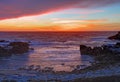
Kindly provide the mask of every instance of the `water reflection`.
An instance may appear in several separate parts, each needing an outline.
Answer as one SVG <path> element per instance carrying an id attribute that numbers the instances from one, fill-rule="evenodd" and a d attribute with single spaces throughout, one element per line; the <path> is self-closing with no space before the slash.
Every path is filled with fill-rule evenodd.
<path id="1" fill-rule="evenodd" d="M 36 66 L 40 66 L 41 69 L 45 69 L 47 67 L 53 68 L 54 71 L 72 71 L 75 67 L 79 65 L 83 65 L 87 66 L 90 65 L 89 60 L 91 59 L 85 60 L 88 58 L 84 57 L 81 57 L 79 49 L 79 46 L 73 45 L 50 45 L 46 46 L 35 45 L 31 46 L 34 48 L 34 52 L 27 53 L 22 55 L 18 55 L 14 56 L 16 55 L 6 58 L 1 58 L 0 61 L 0 69 L 17 69 L 29 67 L 33 66 L 33 68 L 35 67 L 36 69 Z"/>
<path id="2" fill-rule="evenodd" d="M 79 49 L 79 46 L 71 45 L 73 46 L 68 45 L 70 46 L 62 45 L 58 46 L 57 44 L 57 46 L 53 46 L 41 47 L 39 46 L 35 47 L 35 49 L 34 53 L 30 54 L 29 56 L 28 63 L 26 64 L 31 65 L 40 65 L 42 69 L 43 68 L 48 67 L 53 67 L 54 69 L 54 71 L 71 71 L 78 65 L 80 65 L 87 64 L 85 65 L 89 64 L 89 61 L 85 62 L 87 61 L 82 61 Z"/>

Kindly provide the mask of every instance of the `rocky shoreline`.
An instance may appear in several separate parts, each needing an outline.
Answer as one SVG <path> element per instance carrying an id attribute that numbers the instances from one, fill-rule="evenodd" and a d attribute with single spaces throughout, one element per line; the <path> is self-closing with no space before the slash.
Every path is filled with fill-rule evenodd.
<path id="1" fill-rule="evenodd" d="M 86 78 L 80 78 L 69 81 L 67 82 L 115 82 L 113 81 L 118 82 L 120 81 L 119 76 L 120 78 L 120 72 L 118 67 L 120 67 L 120 42 L 115 43 L 117 44 L 112 44 L 108 45 L 107 43 L 107 45 L 103 45 L 99 47 L 92 47 L 84 45 L 80 45 L 80 49 L 81 55 L 88 55 L 94 57 L 95 61 L 96 62 L 92 62 L 92 65 L 83 69 L 75 69 L 70 73 L 82 74 L 86 73 L 90 71 L 92 72 L 96 72 L 102 70 L 104 70 L 109 71 L 110 69 L 111 68 L 117 66 L 116 70 L 118 70 L 118 75 L 106 76 L 105 74 L 103 77 L 101 73 L 101 76 L 89 78 L 90 77 Z M 119 33 L 113 36 L 108 37 L 108 39 L 113 40 L 120 40 L 120 32 L 117 32 Z M 102 71 L 101 72 L 102 74 Z M 99 75 L 99 72 L 98 73 Z"/>
<path id="2" fill-rule="evenodd" d="M 95 62 L 91 62 L 92 65 L 87 67 L 83 69 L 79 69 L 81 66 L 78 65 L 72 72 L 63 72 L 65 71 L 59 72 L 54 72 L 52 68 L 47 67 L 46 69 L 40 70 L 40 66 L 32 66 L 34 65 L 29 66 L 29 69 L 25 68 L 21 68 L 17 70 L 1 70 L 0 75 L 5 73 L 9 74 L 8 75 L 13 73 L 13 75 L 16 74 L 14 77 L 17 75 L 18 75 L 19 79 L 23 74 L 24 79 L 25 77 L 29 77 L 26 73 L 24 77 L 24 74 L 20 72 L 27 72 L 32 75 L 29 76 L 32 77 L 32 76 L 40 79 L 31 78 L 31 79 L 27 79 L 25 82 L 59 82 L 119 82 L 120 80 L 120 69 L 119 71 L 120 65 L 120 42 L 115 43 L 117 44 L 103 45 L 99 47 L 93 47 L 93 48 L 89 46 L 84 45 L 80 45 L 80 49 L 81 55 L 87 55 L 92 56 L 95 60 Z M 29 43 L 25 42 L 11 42 L 6 46 L 0 46 L 0 57 L 4 57 L 13 55 L 18 54 L 22 54 L 28 52 L 30 50 Z M 120 40 L 119 38 L 120 36 L 120 32 L 117 32 L 119 33 L 115 35 L 108 38 L 108 39 L 113 40 Z M 18 80 L 13 79 L 13 80 L 4 79 L 0 81 L 3 82 L 21 82 Z M 45 80 L 41 80 L 40 78 L 44 77 L 42 75 L 42 74 L 47 76 L 45 78 L 48 76 L 51 76 L 51 78 L 49 77 Z M 56 77 L 59 76 L 57 77 L 63 76 L 60 78 L 64 78 L 67 80 L 62 80 L 59 78 Z M 54 78 L 53 80 L 52 75 L 53 73 L 53 78 L 55 75 L 56 79 Z M 6 41 L 2 40 L 0 42 L 4 42 Z M 34 67 L 37 71 L 35 71 L 33 69 Z M 75 79 L 72 78 L 75 77 Z M 69 78 L 70 80 L 67 79 Z"/>
<path id="3" fill-rule="evenodd" d="M 118 34 L 108 37 L 108 39 L 115 40 L 120 40 L 120 32 L 116 33 Z"/>
<path id="4" fill-rule="evenodd" d="M 94 57 L 96 61 L 101 62 L 108 62 L 109 60 L 114 61 L 118 61 L 119 63 L 120 59 L 120 43 L 115 43 L 117 44 L 109 45 L 104 45 L 100 47 L 93 47 L 93 48 L 85 46 L 86 45 L 80 45 L 81 50 L 80 48 L 81 54 L 84 54 L 89 55 Z"/>
<path id="5" fill-rule="evenodd" d="M 115 64 L 120 64 L 120 51 L 119 53 L 120 49 L 120 43 L 117 43 L 113 45 L 104 45 L 100 47 L 96 47 L 92 48 L 88 46 L 82 45 L 80 45 L 81 49 L 80 47 L 81 54 L 84 54 L 89 55 L 93 57 L 94 57 L 95 61 L 96 62 L 93 62 L 91 66 L 87 67 L 84 69 L 78 70 L 76 69 L 71 72 L 76 73 L 83 73 L 90 70 L 95 71 L 96 70 L 103 69 L 107 67 L 117 65 Z M 117 50 L 114 50 L 115 49 Z"/>
<path id="6" fill-rule="evenodd" d="M 9 42 L 4 40 L 0 40 L 0 42 L 8 42 L 8 44 L 3 46 L 0 46 L 0 57 L 7 57 L 13 55 L 26 53 L 30 50 L 29 43 L 25 42 Z"/>
<path id="7" fill-rule="evenodd" d="M 80 51 L 82 55 L 86 54 L 84 55 L 89 55 L 93 57 L 94 57 L 95 61 L 95 62 L 92 63 L 92 65 L 84 69 L 80 70 L 75 70 L 77 69 L 73 70 L 74 74 L 75 72 L 78 73 L 83 73 L 90 70 L 94 70 L 93 71 L 106 68 L 108 67 L 109 69 L 109 66 L 113 66 L 117 64 L 120 64 L 120 42 L 119 42 L 115 44 L 105 45 L 103 45 L 99 47 L 93 47 L 93 48 L 89 46 L 84 45 L 80 45 Z M 120 32 L 117 32 L 119 33 L 113 36 L 111 36 L 107 39 L 114 39 L 119 40 L 120 38 Z"/>

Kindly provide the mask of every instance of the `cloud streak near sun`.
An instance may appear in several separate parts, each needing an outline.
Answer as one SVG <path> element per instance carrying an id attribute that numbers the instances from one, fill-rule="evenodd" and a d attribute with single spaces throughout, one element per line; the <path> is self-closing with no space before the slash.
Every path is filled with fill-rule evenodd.
<path id="1" fill-rule="evenodd" d="M 26 16 L 38 15 L 54 12 L 65 9 L 72 8 L 86 8 L 101 7 L 108 5 L 119 3 L 120 3 L 120 0 L 0 0 L 0 20 L 14 18 Z"/>

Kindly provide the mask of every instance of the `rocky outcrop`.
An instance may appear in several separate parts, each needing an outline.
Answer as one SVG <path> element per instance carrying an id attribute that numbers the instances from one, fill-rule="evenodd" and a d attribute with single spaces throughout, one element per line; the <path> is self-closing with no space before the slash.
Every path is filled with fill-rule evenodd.
<path id="1" fill-rule="evenodd" d="M 5 40 L 4 40 L 0 40 L 0 42 L 10 42 Z"/>
<path id="2" fill-rule="evenodd" d="M 120 54 L 120 52 L 114 51 L 116 50 L 120 51 L 120 43 L 119 42 L 113 45 L 103 45 L 100 47 L 94 47 L 92 48 L 88 46 L 82 45 L 80 45 L 80 50 L 81 54 L 89 54 L 94 55 L 105 54 L 109 53 L 107 54 L 111 53 L 115 53 Z"/>
<path id="3" fill-rule="evenodd" d="M 95 62 L 91 63 L 91 66 L 89 66 L 81 70 L 76 69 L 72 71 L 72 72 L 76 73 L 74 72 L 79 73 L 83 73 L 87 71 L 93 71 L 101 69 L 105 69 L 120 63 L 120 43 L 115 43 L 117 44 L 109 45 L 105 45 L 98 47 L 94 47 L 92 48 L 84 45 L 80 45 L 80 51 L 82 55 L 88 55 L 92 56 L 95 60 Z"/>
<path id="4" fill-rule="evenodd" d="M 100 47 L 93 47 L 95 48 L 88 47 L 84 45 L 80 45 L 80 50 L 81 54 L 89 55 L 94 56 L 96 60 L 104 62 L 105 61 L 110 61 L 108 60 L 115 61 L 113 60 L 118 61 L 120 61 L 120 54 L 119 56 L 120 52 L 120 43 L 115 43 L 117 44 L 110 46 L 112 45 L 104 45 Z"/>
<path id="5" fill-rule="evenodd" d="M 120 40 L 120 33 L 119 31 L 116 35 L 108 37 L 108 39 L 110 39 L 113 40 L 111 39 Z"/>
<path id="6" fill-rule="evenodd" d="M 97 56 L 97 55 L 105 53 L 110 52 L 108 48 L 105 46 L 100 47 L 96 47 L 92 48 L 84 45 L 80 45 L 80 49 L 82 55 L 83 54 L 89 55 L 87 54 L 92 55 Z M 83 48 L 83 46 L 84 46 L 84 47 Z"/>
<path id="7" fill-rule="evenodd" d="M 118 48 L 120 48 L 120 42 L 116 43 L 115 47 Z"/>
<path id="8" fill-rule="evenodd" d="M 81 54 L 91 54 L 92 52 L 92 48 L 90 47 L 88 47 L 84 45 L 80 45 L 80 48 Z"/>
<path id="9" fill-rule="evenodd" d="M 12 52 L 10 53 L 17 54 L 21 54 L 27 52 L 28 52 L 29 48 L 29 44 L 26 42 L 12 42 L 8 45 L 11 47 L 10 51 Z"/>
<path id="10" fill-rule="evenodd" d="M 0 46 L 0 57 L 12 56 L 10 55 L 14 54 L 22 54 L 28 52 L 30 48 L 29 49 L 29 44 L 26 42 L 12 42 L 10 43 L 6 46 L 2 47 L 4 46 Z"/>

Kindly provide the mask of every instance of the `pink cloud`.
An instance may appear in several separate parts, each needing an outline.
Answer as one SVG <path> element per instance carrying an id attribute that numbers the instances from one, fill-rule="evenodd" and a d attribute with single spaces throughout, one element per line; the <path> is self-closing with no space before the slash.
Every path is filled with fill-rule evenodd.
<path id="1" fill-rule="evenodd" d="M 81 14 L 86 15 L 98 13 L 104 12 L 104 10 L 95 10 L 91 9 L 89 10 L 83 10 L 71 12 L 72 11 L 64 12 L 59 12 L 62 14 Z"/>
<path id="2" fill-rule="evenodd" d="M 0 0 L 0 20 L 4 19 L 15 18 L 24 16 L 39 15 L 48 13 L 53 12 L 59 11 L 60 10 L 71 8 L 86 8 L 101 7 L 108 5 L 114 4 L 116 3 L 120 3 L 120 0 Z M 93 11 L 89 13 L 90 12 L 84 12 L 83 15 L 84 13 L 87 14 L 98 12 L 102 12 L 98 10 L 99 11 Z"/>

